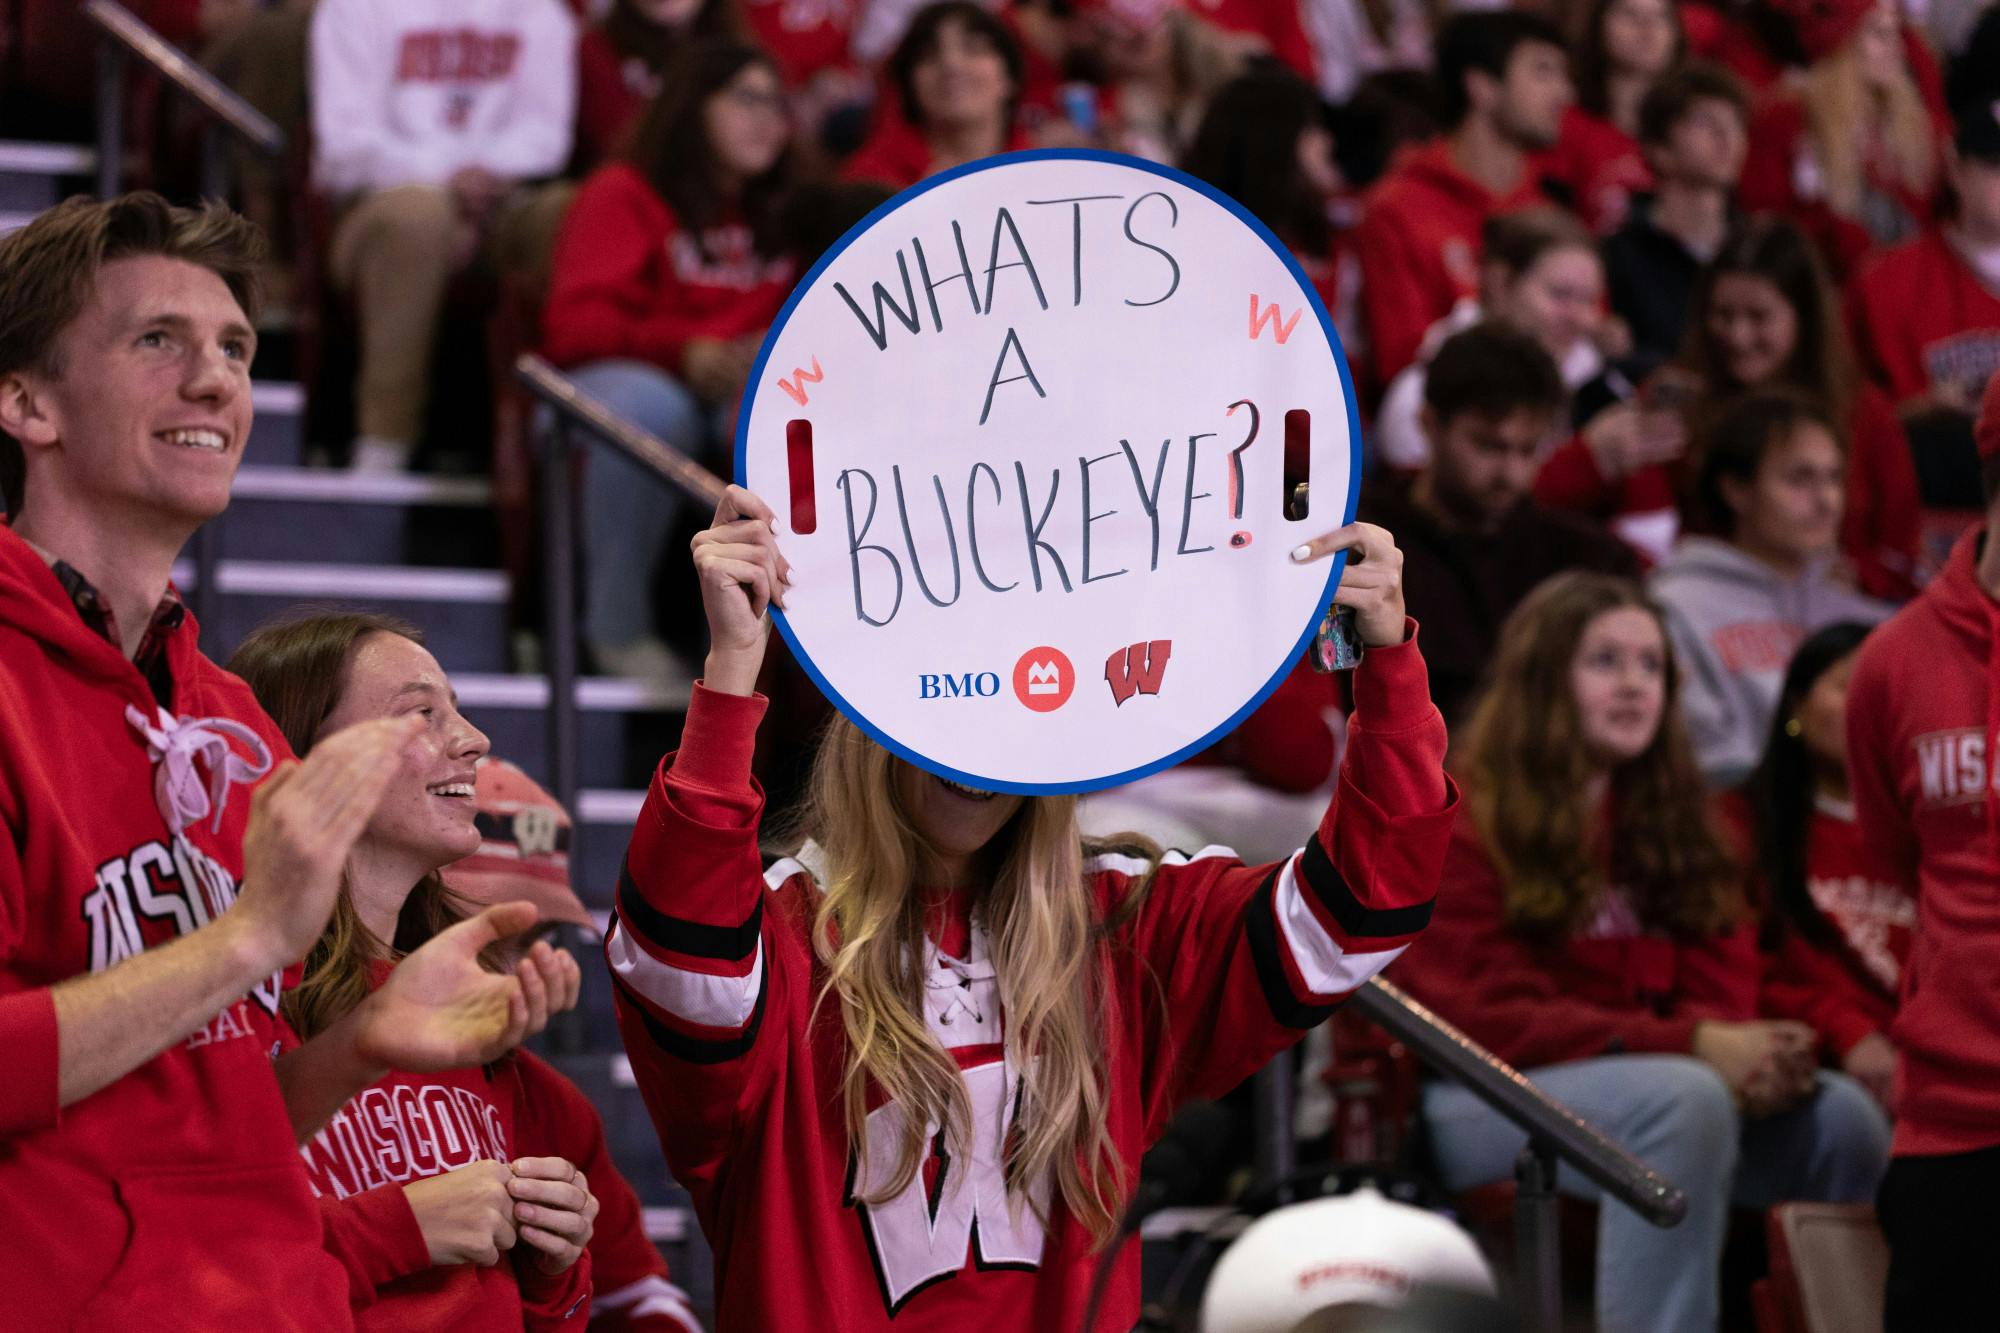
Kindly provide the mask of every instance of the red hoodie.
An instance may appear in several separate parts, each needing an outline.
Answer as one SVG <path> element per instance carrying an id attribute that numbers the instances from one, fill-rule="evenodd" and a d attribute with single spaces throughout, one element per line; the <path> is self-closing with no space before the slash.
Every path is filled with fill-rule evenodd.
<path id="1" fill-rule="evenodd" d="M 8 1328 L 340 1330 L 349 1327 L 344 1273 L 328 1254 L 271 1063 L 281 978 L 272 975 L 194 1034 L 93 1095 L 59 1110 L 57 1028 L 49 988 L 196 930 L 234 902 L 251 790 L 216 777 L 222 809 L 174 831 L 155 797 L 156 766 L 133 716 L 167 740 L 165 769 L 189 763 L 204 789 L 213 775 L 189 747 L 205 738 L 247 761 L 253 750 L 237 727 L 255 735 L 273 760 L 288 756 L 284 742 L 242 682 L 202 657 L 192 616 L 168 634 L 164 649 L 176 726 L 163 727 L 152 687 L 122 651 L 86 624 L 41 556 L 10 530 L 0 528 L 0 956 L 0 1042 L 9 1066 L 0 1090 L 0 1276 Z"/>
<path id="2" fill-rule="evenodd" d="M 1363 217 L 1353 236 L 1361 274 L 1361 303 L 1373 358 L 1375 382 L 1383 386 L 1416 358 L 1426 331 L 1460 300 L 1477 296 L 1481 227 L 1494 214 L 1549 201 L 1540 191 L 1532 168 L 1525 170 L 1516 189 L 1499 196 L 1459 170 L 1452 160 L 1449 139 L 1442 138 L 1402 150 L 1385 175 L 1367 195 Z"/>
<path id="3" fill-rule="evenodd" d="M 849 44 L 853 27 L 861 6 L 854 0 L 744 0 L 743 13 L 756 40 L 777 61 L 787 87 L 798 89 L 822 71 L 850 67 L 853 62 Z"/>
<path id="4" fill-rule="evenodd" d="M 1958 253 L 1940 228 L 1929 229 L 1921 236 L 1870 259 L 1848 288 L 1848 308 L 1855 344 L 1862 361 L 1899 406 L 1924 397 L 1937 385 L 1954 386 L 1960 399 L 1975 404 L 1987 381 L 2000 369 L 2000 291 L 1986 285 Z"/>
<path id="5" fill-rule="evenodd" d="M 736 219 L 707 229 L 698 238 L 682 228 L 672 209 L 631 165 L 611 163 L 592 173 L 583 183 L 564 220 L 553 255 L 551 283 L 543 314 L 544 353 L 565 369 L 595 360 L 635 358 L 678 374 L 686 344 L 696 338 L 731 340 L 763 332 L 780 310 L 797 270 L 791 258 L 757 254 L 749 227 Z"/>
<path id="6" fill-rule="evenodd" d="M 1010 1207 L 1001 1173 L 1007 1122 L 1023 1089 L 986 931 L 973 927 L 936 931 L 924 940 L 924 1022 L 960 1067 L 975 1119 L 965 1151 L 943 1136 L 918 1178 L 885 1202 L 859 1202 L 877 1192 L 902 1119 L 897 1103 L 874 1101 L 867 1159 L 852 1152 L 839 1096 L 846 1056 L 839 1000 L 819 1005 L 828 978 L 814 951 L 810 925 L 820 898 L 811 847 L 765 871 L 757 847 L 763 797 L 750 778 L 751 745 L 764 702 L 696 687 L 678 754 L 662 762 L 635 830 L 607 948 L 626 1048 L 677 1180 L 688 1187 L 715 1254 L 719 1327 L 766 1330 L 839 1327 L 846 1333 L 910 1333 L 971 1327 L 999 1333 L 1079 1329 L 1095 1259 L 1090 1239 L 1044 1179 L 1030 1190 L 1046 1207 Z M 1091 945 L 1090 966 L 1103 983 L 1104 1126 L 1128 1172 L 1184 1102 L 1225 1092 L 1328 1015 L 1336 1002 L 1394 957 L 1426 921 L 1455 801 L 1442 769 L 1445 736 L 1415 643 L 1372 650 L 1354 676 L 1356 704 L 1340 781 L 1316 837 L 1284 863 L 1249 868 L 1214 849 L 1161 862 L 1107 852 L 1084 863 L 1097 916 L 1137 904 Z M 1129 1329 L 1139 1314 L 1139 1255 L 1127 1249 L 1092 1333 Z"/>
<path id="7" fill-rule="evenodd" d="M 1573 105 L 1565 111 L 1557 145 L 1536 157 L 1534 170 L 1540 178 L 1560 183 L 1569 193 L 1575 211 L 1596 234 L 1607 235 L 1623 224 L 1633 195 L 1652 189 L 1653 176 L 1638 142 L 1612 122 Z"/>
<path id="8" fill-rule="evenodd" d="M 298 1150 L 313 1190 L 322 1200 L 358 1201 L 364 1208 L 382 1192 L 484 1161 L 507 1162 L 522 1156 L 563 1156 L 546 1127 L 523 1118 L 524 1084 L 532 1079 L 560 1079 L 560 1075 L 523 1051 L 495 1065 L 421 1074 L 396 1071 L 360 1091 Z M 432 1266 L 425 1244 L 411 1244 L 414 1215 L 383 1225 L 389 1206 L 357 1218 L 341 1207 L 325 1207 L 329 1234 L 344 1238 L 349 1253 L 369 1254 L 374 1239 L 373 1285 L 350 1288 L 358 1329 L 384 1331 L 428 1327 L 496 1333 L 524 1329 L 531 1333 L 582 1329 L 588 1320 L 591 1264 L 588 1252 L 560 1275 L 548 1276 L 530 1261 L 532 1247 L 517 1247 L 491 1268 L 473 1264 Z M 390 969 L 381 964 L 373 978 L 378 986 Z"/>
<path id="9" fill-rule="evenodd" d="M 1698 1021 L 1746 1021 L 1755 1018 L 1760 968 L 1754 938 L 1748 928 L 1693 940 L 1677 940 L 1644 927 L 1618 894 L 1608 894 L 1596 918 L 1579 934 L 1548 942 L 1530 942 L 1504 923 L 1502 881 L 1469 816 L 1460 818 L 1445 867 L 1431 930 L 1387 974 L 1478 1042 L 1520 1069 L 1617 1054 L 1690 1052 Z"/>
<path id="10" fill-rule="evenodd" d="M 2000 1144 L 2000 989 L 1992 959 L 2000 938 L 2000 815 L 1988 762 L 2000 724 L 2000 607 L 1975 577 L 1984 530 L 1974 530 L 1957 543 L 1943 572 L 1908 606 L 1869 636 L 1861 650 L 1848 695 L 1848 751 L 1857 815 L 1888 870 L 1917 891 L 1917 923 L 1902 981 L 1901 1005 L 1890 1034 L 1902 1055 L 1895 1155 L 1957 1154 Z"/>

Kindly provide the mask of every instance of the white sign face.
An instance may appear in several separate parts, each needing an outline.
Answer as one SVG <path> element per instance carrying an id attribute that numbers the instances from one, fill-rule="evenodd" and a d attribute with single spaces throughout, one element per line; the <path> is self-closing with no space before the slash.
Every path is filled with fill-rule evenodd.
<path id="1" fill-rule="evenodd" d="M 1352 385 L 1329 318 L 1290 255 L 1237 204 L 1189 177 L 1129 157 L 1075 149 L 1009 154 L 937 176 L 891 201 L 848 234 L 801 283 L 764 341 L 737 436 L 737 479 L 771 503 L 796 580 L 776 624 L 827 697 L 880 743 L 937 775 L 985 789 L 1030 793 L 1092 790 L 1134 779 L 1194 753 L 1223 736 L 1277 685 L 1303 651 L 1339 577 L 1340 560 L 1294 565 L 1291 549 L 1352 519 L 1360 475 Z M 1309 479 L 1310 513 L 1288 517 L 1284 497 Z"/>

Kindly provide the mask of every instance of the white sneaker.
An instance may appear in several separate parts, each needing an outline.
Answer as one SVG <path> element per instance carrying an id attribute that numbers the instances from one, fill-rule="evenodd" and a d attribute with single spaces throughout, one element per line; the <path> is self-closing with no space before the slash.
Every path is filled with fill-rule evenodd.
<path id="1" fill-rule="evenodd" d="M 691 693 L 698 671 L 655 636 L 647 636 L 622 645 L 590 644 L 591 652 L 602 673 L 643 683 L 654 693 L 676 700 L 685 700 Z"/>
<path id="2" fill-rule="evenodd" d="M 413 447 L 410 443 L 374 437 L 361 436 L 354 441 L 350 461 L 350 470 L 355 473 L 373 475 L 400 474 L 407 471 Z"/>

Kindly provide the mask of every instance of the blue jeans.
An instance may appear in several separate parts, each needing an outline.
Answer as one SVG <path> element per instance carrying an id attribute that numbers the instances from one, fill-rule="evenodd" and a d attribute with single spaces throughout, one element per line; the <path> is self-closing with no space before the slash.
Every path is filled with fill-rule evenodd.
<path id="1" fill-rule="evenodd" d="M 593 438 L 582 488 L 584 575 L 583 633 L 588 643 L 620 646 L 654 634 L 651 591 L 653 576 L 686 498 L 680 490 Z M 693 458 L 707 461 L 721 434 L 723 410 L 712 413 L 688 387 L 654 364 L 627 359 L 587 363 L 568 372 L 577 385 L 609 408 Z"/>
<path id="2" fill-rule="evenodd" d="M 1601 1333 L 1695 1333 L 1716 1328 L 1719 1315 L 1718 1269 L 1731 1207 L 1765 1208 L 1783 1201 L 1871 1202 L 1888 1161 L 1890 1123 L 1861 1085 L 1841 1073 L 1820 1072 L 1817 1093 L 1790 1112 L 1744 1122 L 1724 1081 L 1706 1062 L 1680 1055 L 1621 1055 L 1528 1070 L 1528 1077 L 1686 1192 L 1687 1216 L 1677 1227 L 1659 1230 L 1622 1206 L 1606 1202 L 1600 1211 L 1596 1313 Z M 1433 1083 L 1425 1090 L 1424 1110 L 1446 1185 L 1456 1192 L 1510 1177 L 1526 1136 L 1458 1085 Z M 1558 1169 L 1558 1189 L 1577 1197 L 1598 1201 L 1599 1188 L 1565 1166 Z"/>

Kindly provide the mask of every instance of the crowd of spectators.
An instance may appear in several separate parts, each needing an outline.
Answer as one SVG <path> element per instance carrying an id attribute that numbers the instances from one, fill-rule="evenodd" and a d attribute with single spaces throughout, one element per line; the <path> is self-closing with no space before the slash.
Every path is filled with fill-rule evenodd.
<path id="1" fill-rule="evenodd" d="M 1403 0 L 641 0 L 317 0 L 184 25 L 247 95 L 277 101 L 270 62 L 300 62 L 312 184 L 325 215 L 325 297 L 350 306 L 359 342 L 350 468 L 399 471 L 417 457 L 452 277 L 478 265 L 509 272 L 533 294 L 539 350 L 616 410 L 723 472 L 757 346 L 800 272 L 872 205 L 934 173 L 1012 148 L 1099 145 L 1177 166 L 1240 199 L 1293 253 L 1331 312 L 1356 380 L 1369 459 L 1360 515 L 1394 532 L 1466 802 L 1432 933 L 1390 974 L 1690 1189 L 1693 1222 L 1664 1238 L 1614 1206 L 1602 1210 L 1598 1300 L 1607 1328 L 1710 1328 L 1729 1204 L 1874 1199 L 1890 1148 L 1917 1160 L 2000 1152 L 1969 1126 L 1983 1048 L 2000 1039 L 1990 1004 L 1933 982 L 1921 1030 L 1899 1019 L 1914 955 L 1973 970 L 1963 937 L 1922 945 L 1917 885 L 1962 884 L 1926 859 L 1937 814 L 1911 814 L 1896 666 L 1862 647 L 1891 637 L 1904 670 L 1923 635 L 1991 637 L 1992 588 L 1976 528 L 1998 478 L 1974 419 L 2000 364 L 2000 9 L 1863 0 L 1539 0 L 1509 8 Z M 1206 765 L 1227 777 L 1175 778 L 1100 798 L 1096 822 L 1187 839 L 1292 846 L 1309 835 L 1341 752 L 1340 687 L 1301 670 Z M 587 460 L 584 634 L 598 668 L 684 688 L 691 677 L 649 578 L 683 579 L 677 493 L 608 451 Z M 1519 1141 L 1472 1097 L 1434 1088 L 1422 1106 L 1446 1181 L 1463 1188 L 1507 1175 Z M 1922 1285 L 1917 1243 L 1942 1251 L 1944 1177 L 1906 1170 L 1885 1205 L 1903 1301 Z M 1983 747 L 1926 766 L 1922 797 L 1961 809 L 1988 788 Z M 1908 1029 L 1923 1063 L 1898 1073 Z"/>

